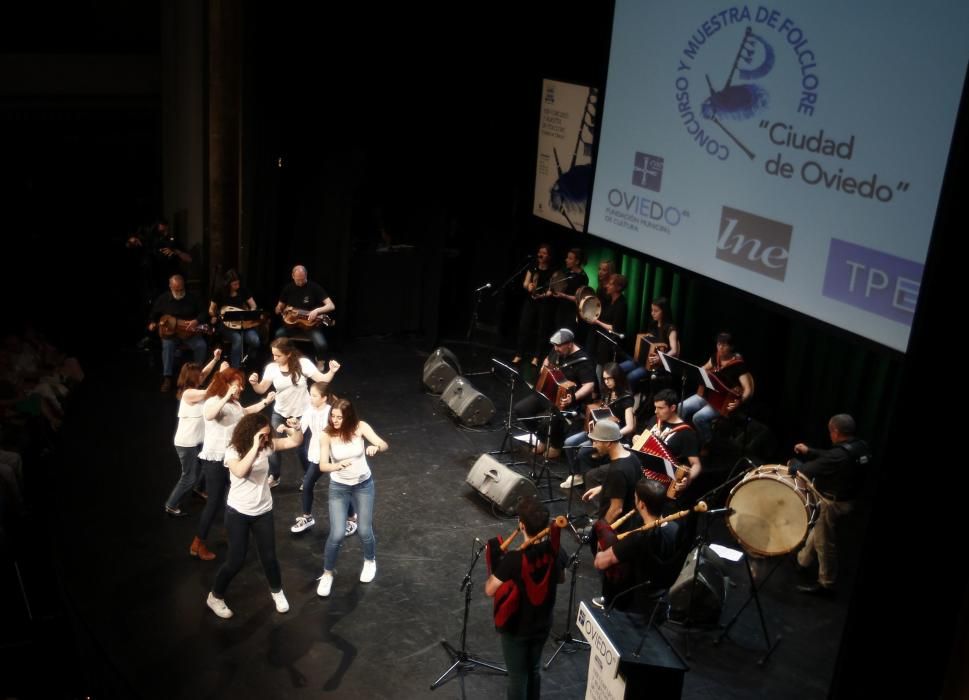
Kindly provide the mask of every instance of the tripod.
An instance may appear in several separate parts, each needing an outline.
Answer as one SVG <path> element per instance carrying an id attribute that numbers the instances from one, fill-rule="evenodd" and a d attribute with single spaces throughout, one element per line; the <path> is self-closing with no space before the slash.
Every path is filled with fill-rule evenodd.
<path id="1" fill-rule="evenodd" d="M 561 635 L 557 635 L 553 638 L 560 644 L 543 666 L 546 671 L 560 652 L 568 645 L 590 647 L 589 643 L 583 640 L 574 638 L 572 634 L 573 608 L 575 600 L 576 576 L 579 554 L 582 548 L 581 538 L 579 538 L 579 544 L 576 550 L 569 559 L 567 565 L 570 570 L 570 586 L 569 601 L 567 609 L 567 623 L 565 631 Z M 574 528 L 570 521 L 569 525 L 575 534 Z"/>
<path id="2" fill-rule="evenodd" d="M 481 666 L 507 675 L 507 671 L 497 664 L 479 659 L 467 651 L 466 646 L 467 629 L 471 597 L 471 592 L 473 587 L 471 574 L 486 545 L 484 543 L 479 547 L 473 546 L 473 551 L 471 563 L 462 581 L 461 588 L 465 593 L 465 599 L 460 650 L 456 649 L 444 639 L 441 643 L 445 650 L 453 660 L 452 664 L 429 688 L 433 690 L 440 686 L 454 670 L 457 675 L 474 670 L 474 666 Z"/>

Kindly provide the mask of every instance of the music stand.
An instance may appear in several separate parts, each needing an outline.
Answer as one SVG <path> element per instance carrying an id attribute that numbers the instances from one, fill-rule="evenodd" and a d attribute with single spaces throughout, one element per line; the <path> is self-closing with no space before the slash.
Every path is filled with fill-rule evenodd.
<path id="1" fill-rule="evenodd" d="M 505 422 L 505 430 L 502 442 L 499 450 L 487 452 L 490 455 L 500 455 L 509 454 L 511 450 L 505 448 L 509 440 L 513 439 L 512 431 L 516 429 L 512 420 L 514 401 L 514 396 L 516 379 L 520 379 L 525 383 L 520 372 L 496 358 L 491 358 L 491 362 L 496 367 L 491 371 L 495 374 L 495 369 L 500 368 L 506 372 L 509 378 L 509 382 L 508 405 Z M 507 466 L 520 465 L 528 462 L 523 461 L 514 461 L 507 464 Z"/>
<path id="2" fill-rule="evenodd" d="M 560 635 L 556 635 L 554 639 L 559 645 L 544 665 L 544 669 L 548 670 L 553 661 L 566 645 L 591 647 L 588 641 L 575 638 L 572 634 L 573 608 L 575 600 L 576 577 L 578 565 L 578 557 L 583 545 L 582 540 L 575 531 L 570 521 L 569 526 L 577 536 L 578 544 L 576 551 L 570 557 L 566 566 L 571 569 L 570 576 L 570 590 L 567 611 L 567 623 L 565 631 Z"/>
<path id="3" fill-rule="evenodd" d="M 687 384 L 695 386 L 702 385 L 712 392 L 717 390 L 710 378 L 710 374 L 703 368 L 684 361 L 662 352 L 657 353 L 665 370 L 675 377 L 680 377 L 680 405 L 684 399 Z"/>
<path id="4" fill-rule="evenodd" d="M 541 480 L 545 479 L 547 483 L 548 499 L 540 499 L 544 504 L 566 500 L 564 496 L 555 496 L 552 487 L 552 476 L 549 466 L 548 452 L 551 448 L 550 444 L 552 423 L 557 418 L 565 419 L 552 403 L 548 401 L 546 397 L 533 388 L 534 393 L 546 400 L 548 407 L 547 413 L 539 418 L 547 420 L 545 431 L 545 449 L 541 456 L 542 462 L 540 469 L 536 475 L 535 468 L 538 456 L 533 449 L 531 457 L 531 467 L 530 478 L 536 482 L 536 488 L 540 488 Z"/>
<path id="5" fill-rule="evenodd" d="M 429 689 L 434 690 L 441 685 L 452 671 L 457 671 L 457 675 L 474 670 L 474 666 L 481 666 L 507 675 L 507 670 L 494 663 L 480 659 L 467 651 L 466 645 L 467 629 L 472 590 L 473 586 L 471 574 L 481 554 L 487 545 L 483 544 L 479 547 L 474 547 L 473 543 L 472 558 L 469 568 L 462 581 L 461 588 L 465 593 L 465 600 L 460 649 L 456 649 L 444 639 L 440 642 L 453 661 L 452 665 L 432 684 Z"/>
<path id="6" fill-rule="evenodd" d="M 738 611 L 734 615 L 714 642 L 718 646 L 722 640 L 727 637 L 731 628 L 753 599 L 755 603 L 766 648 L 766 653 L 756 663 L 762 667 L 768 660 L 783 638 L 779 633 L 772 642 L 770 638 L 758 593 L 767 583 L 784 559 L 780 556 L 759 585 L 756 583 L 750 563 L 750 553 L 745 551 L 744 556 L 745 565 L 747 570 L 750 584 L 750 590 L 747 599 Z"/>

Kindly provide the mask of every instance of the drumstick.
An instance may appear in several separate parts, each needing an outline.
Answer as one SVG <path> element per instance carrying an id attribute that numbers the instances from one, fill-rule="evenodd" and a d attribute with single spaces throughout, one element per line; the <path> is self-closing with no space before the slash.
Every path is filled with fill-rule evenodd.
<path id="1" fill-rule="evenodd" d="M 707 504 L 703 501 L 699 501 L 692 509 L 686 509 L 658 519 L 639 528 L 623 533 L 617 535 L 617 539 L 621 540 L 628 536 L 637 532 L 643 532 L 648 531 L 667 522 L 674 521 L 684 517 L 692 512 L 705 512 L 708 508 Z"/>

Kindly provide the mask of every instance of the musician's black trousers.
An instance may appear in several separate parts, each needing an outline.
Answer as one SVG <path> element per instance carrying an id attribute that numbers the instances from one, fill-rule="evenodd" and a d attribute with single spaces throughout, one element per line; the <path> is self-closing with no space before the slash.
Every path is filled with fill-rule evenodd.
<path id="1" fill-rule="evenodd" d="M 513 408 L 513 418 L 529 418 L 549 414 L 549 404 L 546 400 L 535 395 L 531 395 L 517 402 Z M 566 429 L 568 425 L 565 419 L 561 417 L 553 417 L 549 443 L 551 447 L 559 448 L 563 447 Z M 548 419 L 544 420 L 534 420 L 526 421 L 521 425 L 537 435 L 540 440 L 545 440 L 548 427 Z"/>

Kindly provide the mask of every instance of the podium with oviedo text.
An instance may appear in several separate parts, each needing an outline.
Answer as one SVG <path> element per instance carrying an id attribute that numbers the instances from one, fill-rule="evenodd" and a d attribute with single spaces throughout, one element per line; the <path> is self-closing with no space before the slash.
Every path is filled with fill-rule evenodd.
<path id="1" fill-rule="evenodd" d="M 647 617 L 616 610 L 604 611 L 581 601 L 577 613 L 577 627 L 591 646 L 586 695 L 586 700 L 618 700 L 650 697 L 676 700 L 681 697 L 684 673 L 689 668 L 657 627 L 649 627 Z"/>

